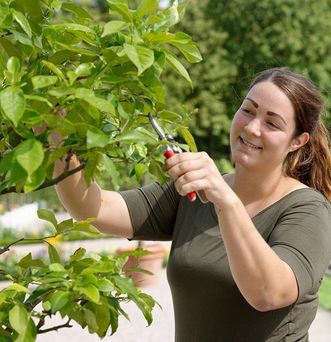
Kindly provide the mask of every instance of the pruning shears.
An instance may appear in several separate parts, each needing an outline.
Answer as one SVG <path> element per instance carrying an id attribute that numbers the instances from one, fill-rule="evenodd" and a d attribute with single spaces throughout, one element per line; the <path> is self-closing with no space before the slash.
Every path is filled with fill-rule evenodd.
<path id="1" fill-rule="evenodd" d="M 174 145 L 176 142 L 174 138 L 169 134 L 165 133 L 151 113 L 147 113 L 151 124 L 154 129 L 158 135 L 159 139 L 162 141 L 167 141 L 168 143 L 166 146 L 166 150 L 164 153 L 164 157 L 167 159 L 178 153 L 181 153 L 181 149 Z M 196 200 L 197 196 L 196 192 L 192 192 L 187 194 L 187 198 L 192 202 Z"/>

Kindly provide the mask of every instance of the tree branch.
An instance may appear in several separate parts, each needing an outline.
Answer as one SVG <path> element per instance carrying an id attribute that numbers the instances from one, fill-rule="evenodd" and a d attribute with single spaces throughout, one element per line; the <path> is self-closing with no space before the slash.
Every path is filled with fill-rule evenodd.
<path id="1" fill-rule="evenodd" d="M 69 323 L 71 322 L 71 318 L 69 318 L 67 322 L 61 325 L 55 326 L 54 327 L 41 330 L 38 330 L 38 334 L 41 334 L 56 330 L 56 331 L 61 328 L 70 328 L 73 326 Z"/>
<path id="2" fill-rule="evenodd" d="M 82 162 L 79 166 L 69 171 L 65 171 L 57 177 L 53 179 L 49 180 L 47 180 L 41 185 L 36 189 L 33 191 L 37 191 L 42 189 L 48 187 L 55 185 L 63 180 L 68 177 L 80 171 L 85 167 L 86 163 L 87 162 Z M 0 191 L 0 195 L 8 193 L 18 193 L 16 187 L 14 186 Z M 20 193 L 23 193 L 22 189 Z"/>

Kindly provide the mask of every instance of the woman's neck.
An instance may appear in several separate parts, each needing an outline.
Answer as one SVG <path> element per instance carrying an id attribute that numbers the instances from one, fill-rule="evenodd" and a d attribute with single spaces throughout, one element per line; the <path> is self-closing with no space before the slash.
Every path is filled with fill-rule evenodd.
<path id="1" fill-rule="evenodd" d="M 248 204 L 261 201 L 261 202 L 265 202 L 272 197 L 277 197 L 281 193 L 285 192 L 285 180 L 287 177 L 283 174 L 282 170 L 274 170 L 271 172 L 267 172 L 262 170 L 258 171 L 251 172 L 246 170 L 239 166 L 237 167 L 229 180 L 229 184 L 234 191 L 244 204 Z"/>

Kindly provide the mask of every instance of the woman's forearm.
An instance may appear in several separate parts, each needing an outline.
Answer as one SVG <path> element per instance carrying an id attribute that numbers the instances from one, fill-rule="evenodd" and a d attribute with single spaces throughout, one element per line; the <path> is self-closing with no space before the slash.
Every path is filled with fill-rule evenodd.
<path id="1" fill-rule="evenodd" d="M 298 293 L 296 280 L 293 272 L 287 264 L 278 257 L 278 256 L 264 240 L 256 229 L 243 204 L 239 198 L 228 206 L 223 208 L 218 214 L 221 233 L 225 245 L 232 274 L 237 285 L 242 294 L 253 307 L 260 311 L 268 311 L 290 305 L 297 299 Z"/>

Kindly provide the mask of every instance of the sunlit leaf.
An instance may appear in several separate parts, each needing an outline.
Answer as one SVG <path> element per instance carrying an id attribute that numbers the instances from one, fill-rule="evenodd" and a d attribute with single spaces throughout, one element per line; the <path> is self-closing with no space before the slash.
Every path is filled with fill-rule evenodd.
<path id="1" fill-rule="evenodd" d="M 95 285 L 89 284 L 90 285 L 85 285 L 87 286 L 77 288 L 77 291 L 82 294 L 86 296 L 87 298 L 93 302 L 98 303 L 100 299 L 100 295 L 99 291 Z"/>
<path id="2" fill-rule="evenodd" d="M 54 84 L 58 81 L 58 77 L 56 76 L 51 76 L 37 75 L 39 76 L 35 76 L 31 79 L 34 89 L 38 89 L 42 88 L 47 87 Z"/>
<path id="3" fill-rule="evenodd" d="M 75 89 L 74 94 L 76 98 L 81 99 L 89 103 L 97 108 L 102 111 L 110 113 L 115 113 L 115 110 L 113 105 L 108 101 L 100 97 L 96 96 L 94 92 L 92 90 L 84 88 L 79 88 Z"/>
<path id="4" fill-rule="evenodd" d="M 111 177 L 111 179 L 114 190 L 119 190 L 120 186 L 120 174 L 116 168 L 114 163 L 113 162 L 108 156 L 104 155 L 103 156 L 103 162 L 106 169 L 107 174 Z"/>
<path id="5" fill-rule="evenodd" d="M 109 136 L 108 136 L 101 131 L 93 130 L 95 131 L 88 130 L 86 134 L 87 142 L 87 148 L 92 149 L 90 148 L 98 147 L 102 147 L 106 146 L 109 142 Z"/>
<path id="6" fill-rule="evenodd" d="M 197 148 L 195 141 L 192 135 L 186 127 L 182 126 L 180 126 L 180 130 L 181 134 L 183 137 L 185 141 L 188 145 L 191 152 L 196 152 L 198 151 Z"/>
<path id="7" fill-rule="evenodd" d="M 29 315 L 27 311 L 23 306 L 19 305 L 15 305 L 9 312 L 9 321 L 12 328 L 20 334 L 24 334 L 24 333 L 27 328 L 28 323 L 29 319 Z"/>
<path id="8" fill-rule="evenodd" d="M 125 0 L 107 0 L 110 10 L 122 16 L 123 18 L 124 19 L 129 22 L 132 20 L 132 15 L 129 10 L 127 1 Z"/>
<path id="9" fill-rule="evenodd" d="M 44 157 L 44 151 L 41 142 L 37 140 L 33 139 L 29 139 L 24 141 L 15 148 L 15 155 L 18 162 L 27 173 L 29 175 L 31 175 L 39 168 L 43 161 Z"/>
<path id="10" fill-rule="evenodd" d="M 12 10 L 13 15 L 18 24 L 20 25 L 27 35 L 31 38 L 32 36 L 32 31 L 29 23 L 27 19 L 22 12 L 16 11 L 17 10 Z"/>
<path id="11" fill-rule="evenodd" d="M 156 0 L 142 0 L 139 5 L 137 9 L 135 17 L 137 18 L 135 19 L 139 19 L 146 15 L 153 13 L 157 10 L 159 6 L 159 2 Z"/>
<path id="12" fill-rule="evenodd" d="M 13 291 L 26 293 L 30 293 L 30 292 L 27 288 L 22 285 L 17 283 L 14 283 L 10 285 L 5 288 L 5 291 Z"/>
<path id="13" fill-rule="evenodd" d="M 44 169 L 40 169 L 41 168 L 38 169 L 30 175 L 28 177 L 26 182 L 24 186 L 24 192 L 27 193 L 32 191 L 36 189 L 41 185 L 42 185 L 45 180 L 46 176 L 46 172 Z"/>
<path id="14" fill-rule="evenodd" d="M 128 25 L 126 22 L 117 20 L 112 20 L 104 25 L 104 28 L 102 36 L 103 37 L 119 32 L 127 27 Z"/>
<path id="15" fill-rule="evenodd" d="M 61 262 L 60 257 L 56 249 L 53 245 L 49 244 L 48 245 L 48 252 L 49 258 L 51 263 L 59 263 Z"/>
<path id="16" fill-rule="evenodd" d="M 124 50 L 126 54 L 128 57 L 137 68 L 138 70 L 138 75 L 142 74 L 142 73 L 152 65 L 154 61 L 154 54 L 153 50 L 150 49 L 142 46 L 136 46 L 128 44 L 124 44 Z"/>
<path id="17" fill-rule="evenodd" d="M 37 212 L 39 218 L 46 221 L 50 222 L 56 229 L 57 226 L 57 221 L 55 216 L 53 212 L 47 209 L 39 209 Z"/>
<path id="18" fill-rule="evenodd" d="M 62 290 L 57 290 L 48 298 L 48 302 L 49 301 L 52 313 L 54 313 L 61 309 L 64 305 L 66 305 L 70 297 L 70 295 L 68 292 L 60 291 Z"/>
<path id="19" fill-rule="evenodd" d="M 10 86 L 0 92 L 0 103 L 4 113 L 14 124 L 16 126 L 17 126 L 24 113 L 26 106 L 26 100 L 23 93 L 22 89 L 18 87 L 14 86 Z"/>
<path id="20" fill-rule="evenodd" d="M 187 71 L 180 61 L 174 55 L 168 51 L 165 51 L 166 56 L 166 60 L 169 64 L 176 72 L 187 80 L 192 87 L 192 81 Z"/>

